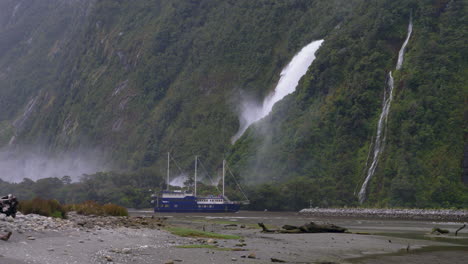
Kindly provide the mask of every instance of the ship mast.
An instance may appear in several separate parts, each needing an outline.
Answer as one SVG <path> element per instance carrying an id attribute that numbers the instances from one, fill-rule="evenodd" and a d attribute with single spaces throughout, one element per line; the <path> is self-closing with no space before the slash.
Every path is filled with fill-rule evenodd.
<path id="1" fill-rule="evenodd" d="M 168 157 L 167 162 L 167 188 L 166 188 L 168 192 L 169 190 L 169 183 L 170 167 L 170 152 L 166 153 L 168 154 L 167 157 Z"/>
<path id="2" fill-rule="evenodd" d="M 197 162 L 198 156 L 195 156 L 195 168 L 194 183 L 194 195 L 196 198 L 197 194 Z"/>
<path id="3" fill-rule="evenodd" d="M 222 194 L 224 198 L 225 195 L 225 165 L 226 161 L 224 160 L 223 159 L 223 164 L 222 179 Z"/>

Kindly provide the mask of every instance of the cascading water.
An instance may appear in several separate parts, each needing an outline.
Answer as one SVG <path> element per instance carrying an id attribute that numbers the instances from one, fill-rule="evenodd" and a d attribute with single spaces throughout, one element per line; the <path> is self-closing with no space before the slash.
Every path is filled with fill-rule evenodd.
<path id="1" fill-rule="evenodd" d="M 374 143 L 374 151 L 372 163 L 367 172 L 367 175 L 362 186 L 358 195 L 359 201 L 362 205 L 366 198 L 366 194 L 367 186 L 370 180 L 374 174 L 377 166 L 380 155 L 383 151 L 386 137 L 386 126 L 391 103 L 393 96 L 394 81 L 391 70 L 388 75 L 387 82 L 384 93 L 383 103 L 382 110 L 379 120 L 377 130 L 377 134 Z M 400 50 L 399 49 L 398 60 L 396 66 L 396 70 L 400 70 L 403 64 L 404 56 L 405 49 L 408 43 L 412 33 L 413 26 L 412 19 L 412 15 L 410 17 L 407 36 Z"/>
<path id="2" fill-rule="evenodd" d="M 242 104 L 242 110 L 240 118 L 240 127 L 237 133 L 233 136 L 232 141 L 233 143 L 240 138 L 250 125 L 268 115 L 271 111 L 274 104 L 282 99 L 287 95 L 295 91 L 297 85 L 302 76 L 306 73 L 309 67 L 315 59 L 315 54 L 324 40 L 318 40 L 312 42 L 303 48 L 302 48 L 300 52 L 296 54 L 288 65 L 282 70 L 280 79 L 273 93 L 272 93 L 265 98 L 262 104 L 254 103 L 245 100 Z"/>
<path id="3" fill-rule="evenodd" d="M 404 42 L 400 50 L 399 51 L 398 59 L 396 67 L 396 70 L 400 70 L 402 66 L 404 58 L 404 53 L 407 45 L 411 36 L 413 27 L 412 18 L 412 16 L 410 16 L 410 21 L 409 21 L 407 37 Z"/>
<path id="4" fill-rule="evenodd" d="M 376 138 L 374 144 L 374 149 L 373 160 L 370 167 L 369 167 L 367 175 L 359 193 L 359 202 L 363 203 L 365 199 L 367 186 L 369 181 L 374 174 L 376 168 L 378 163 L 379 157 L 383 149 L 385 141 L 386 126 L 391 103 L 393 96 L 394 81 L 392 76 L 392 72 L 389 72 L 388 77 L 386 88 L 384 94 L 382 112 L 379 119 Z"/>

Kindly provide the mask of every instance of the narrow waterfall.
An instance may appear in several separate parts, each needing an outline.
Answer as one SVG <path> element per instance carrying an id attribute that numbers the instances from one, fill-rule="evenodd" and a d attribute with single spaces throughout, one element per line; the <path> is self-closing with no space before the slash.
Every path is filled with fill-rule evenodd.
<path id="1" fill-rule="evenodd" d="M 295 91 L 299 81 L 303 75 L 305 75 L 309 67 L 315 59 L 315 54 L 324 40 L 318 40 L 313 42 L 302 48 L 300 52 L 296 54 L 286 67 L 282 70 L 280 79 L 274 91 L 266 97 L 261 104 L 252 102 L 245 100 L 242 104 L 241 114 L 239 118 L 240 123 L 240 127 L 237 133 L 232 138 L 233 143 L 239 139 L 251 124 L 261 119 L 270 113 L 274 104 L 282 99 L 287 95 Z"/>
<path id="2" fill-rule="evenodd" d="M 408 31 L 407 36 L 400 50 L 399 49 L 398 59 L 396 67 L 396 70 L 400 70 L 402 66 L 404 58 L 404 53 L 407 45 L 411 36 L 413 27 L 412 18 L 412 16 L 410 16 L 410 19 L 408 27 Z"/>
<path id="3" fill-rule="evenodd" d="M 382 112 L 378 122 L 377 133 L 374 144 L 374 148 L 373 159 L 371 165 L 368 170 L 366 178 L 364 182 L 358 195 L 359 197 L 359 202 L 363 203 L 366 197 L 366 191 L 368 183 L 374 174 L 375 170 L 377 166 L 380 155 L 383 151 L 384 147 L 386 130 L 386 126 L 391 103 L 393 96 L 394 81 L 393 79 L 392 72 L 389 72 L 388 77 L 386 88 L 384 94 L 383 104 L 382 108 Z"/>
<path id="4" fill-rule="evenodd" d="M 374 174 L 377 166 L 380 155 L 383 151 L 386 137 L 386 126 L 391 103 L 393 96 L 394 81 L 391 70 L 388 75 L 387 82 L 385 88 L 383 101 L 382 110 L 379 120 L 377 130 L 377 134 L 374 143 L 374 150 L 372 163 L 367 172 L 366 178 L 365 179 L 358 194 L 358 199 L 361 204 L 365 201 L 366 197 L 366 192 L 368 184 L 370 180 Z M 396 70 L 400 70 L 402 66 L 404 58 L 404 53 L 407 45 L 411 36 L 413 28 L 412 17 L 410 14 L 410 19 L 408 27 L 408 31 L 407 36 L 400 50 L 399 49 L 398 60 L 396 66 Z"/>

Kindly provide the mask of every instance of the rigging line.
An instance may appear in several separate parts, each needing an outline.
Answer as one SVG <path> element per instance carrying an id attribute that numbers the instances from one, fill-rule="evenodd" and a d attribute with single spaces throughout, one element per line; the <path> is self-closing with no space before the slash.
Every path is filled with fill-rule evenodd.
<path id="1" fill-rule="evenodd" d="M 172 157 L 170 157 L 173 162 L 174 160 L 174 162 L 176 166 L 179 170 L 181 174 L 184 174 L 184 172 L 178 164 L 176 160 L 171 156 Z"/>
<path id="2" fill-rule="evenodd" d="M 237 186 L 247 201 L 249 200 L 245 193 L 244 192 L 240 185 L 237 181 L 232 172 L 226 162 L 226 167 L 228 171 L 231 175 L 235 182 Z"/>
<path id="3" fill-rule="evenodd" d="M 214 182 L 212 177 L 210 175 L 201 161 L 200 157 L 198 160 L 201 166 L 205 172 L 208 177 L 209 177 L 211 182 L 215 187 L 218 192 L 221 193 L 221 192 L 218 187 L 218 184 L 215 185 L 215 182 Z"/>

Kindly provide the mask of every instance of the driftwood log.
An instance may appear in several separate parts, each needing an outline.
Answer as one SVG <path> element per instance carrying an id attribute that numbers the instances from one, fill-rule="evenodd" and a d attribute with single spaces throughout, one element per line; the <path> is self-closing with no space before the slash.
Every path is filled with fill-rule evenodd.
<path id="1" fill-rule="evenodd" d="M 432 230 L 431 234 L 448 234 L 449 232 L 449 230 L 443 229 L 436 227 L 435 226 Z"/>
<path id="2" fill-rule="evenodd" d="M 313 222 L 312 222 L 299 226 L 285 225 L 279 230 L 273 230 L 269 229 L 262 223 L 258 223 L 258 225 L 262 228 L 262 232 L 267 233 L 343 233 L 347 232 L 347 229 L 333 224 L 317 224 Z"/>
<path id="3" fill-rule="evenodd" d="M 466 225 L 465 223 L 462 227 L 458 228 L 455 232 L 455 236 L 457 236 L 459 231 L 465 228 L 466 226 Z"/>

